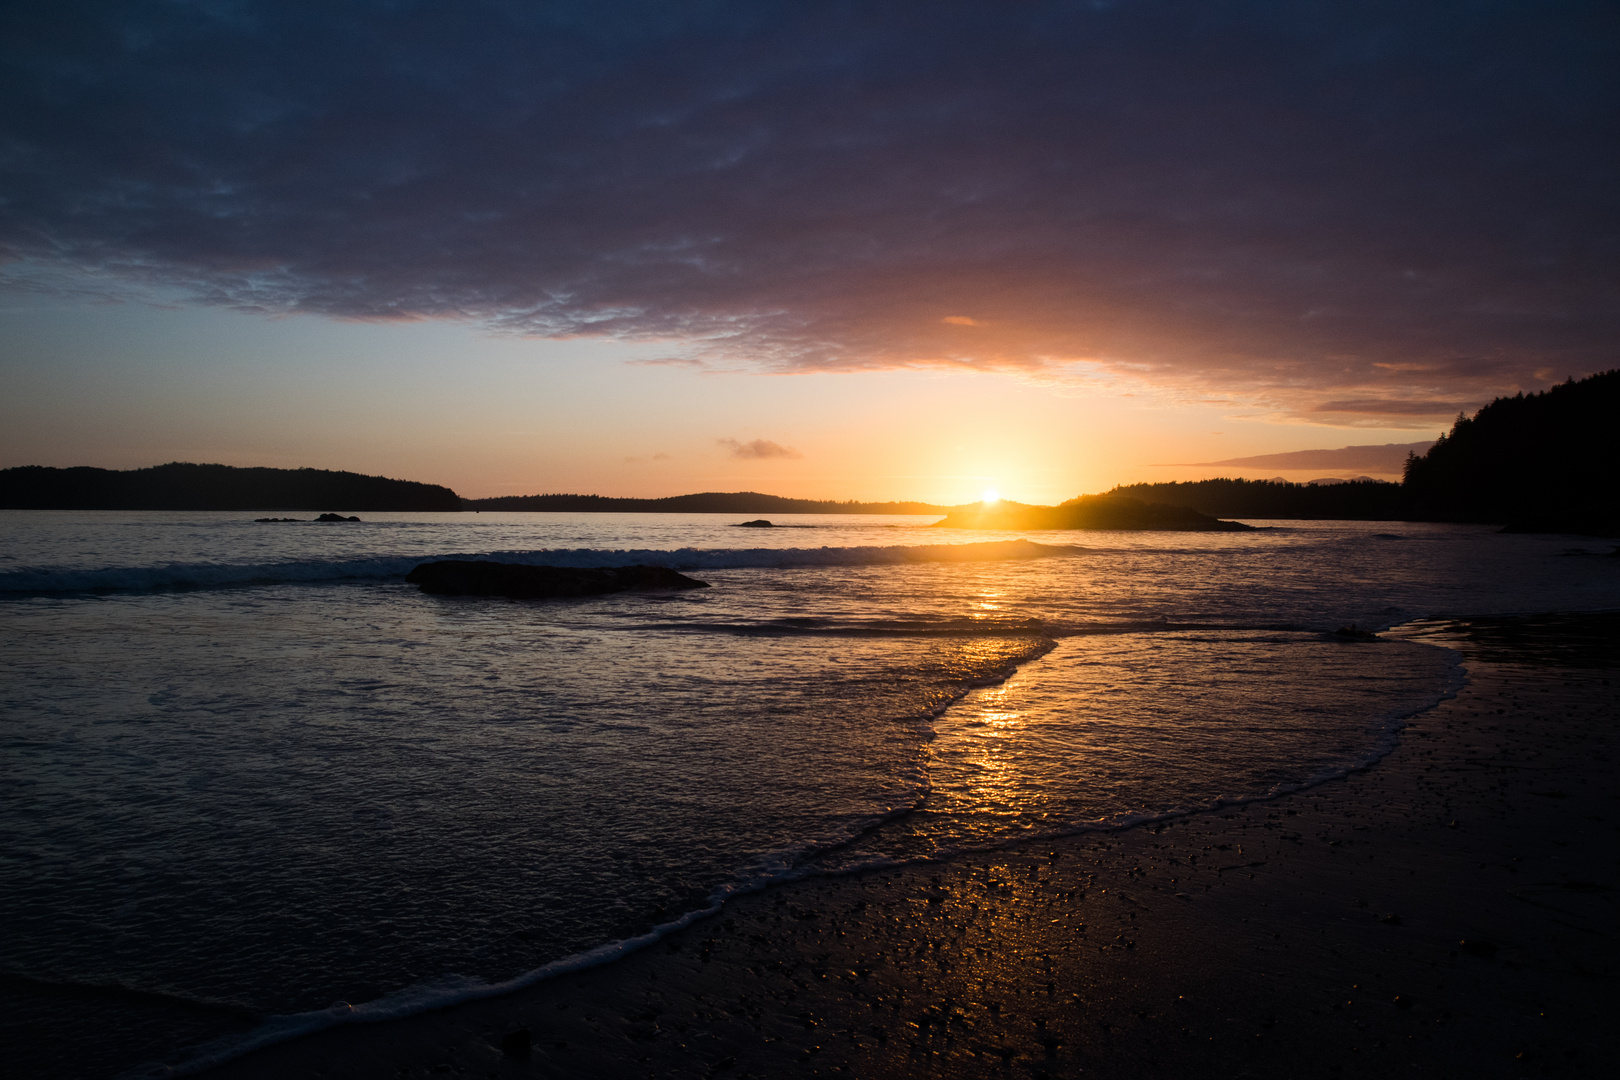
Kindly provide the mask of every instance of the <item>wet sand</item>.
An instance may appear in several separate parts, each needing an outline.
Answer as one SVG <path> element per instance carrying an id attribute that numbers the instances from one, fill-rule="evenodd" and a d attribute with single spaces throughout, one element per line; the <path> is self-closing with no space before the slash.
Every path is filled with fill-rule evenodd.
<path id="1" fill-rule="evenodd" d="M 1207 1076 L 1312 1077 L 1616 1075 L 1620 1054 L 1614 1008 L 1620 1003 L 1620 788 L 1613 773 L 1620 746 L 1620 615 L 1470 621 L 1403 629 L 1463 650 L 1470 680 L 1455 698 L 1412 720 L 1395 751 L 1374 767 L 1301 793 L 1115 834 L 1092 834 L 924 866 L 801 883 L 733 900 L 722 913 L 629 958 L 510 995 L 393 1023 L 349 1026 L 267 1049 L 207 1074 L 213 1078 L 354 1077 Z"/>

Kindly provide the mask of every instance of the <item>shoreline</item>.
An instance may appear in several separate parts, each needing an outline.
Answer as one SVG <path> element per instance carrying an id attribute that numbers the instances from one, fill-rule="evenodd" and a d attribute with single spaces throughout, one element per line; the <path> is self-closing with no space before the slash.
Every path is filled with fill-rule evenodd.
<path id="1" fill-rule="evenodd" d="M 992 856 L 1018 848 L 1096 835 L 1111 836 L 1139 829 L 1155 829 L 1182 819 L 1295 795 L 1377 765 L 1398 745 L 1401 730 L 1412 717 L 1426 713 L 1467 683 L 1460 654 L 1449 685 L 1439 690 L 1435 702 L 1387 720 L 1382 737 L 1363 762 L 1264 792 L 1226 798 L 1212 805 L 1141 812 L 1120 820 L 1091 822 L 1036 836 L 1014 836 L 995 843 L 951 850 L 936 857 L 828 870 L 807 867 L 774 879 L 729 884 L 709 896 L 703 905 L 634 937 L 608 942 L 552 961 L 498 983 L 475 982 L 458 987 L 459 975 L 411 987 L 354 1005 L 341 1001 L 326 1009 L 268 1017 L 265 1023 L 239 1037 L 232 1036 L 193 1047 L 196 1056 L 173 1064 L 135 1068 L 120 1075 L 123 1080 L 210 1074 L 250 1054 L 325 1031 L 353 1025 L 406 1024 L 415 1018 L 521 992 L 542 983 L 619 962 L 716 915 L 742 897 L 813 881 L 906 870 L 951 863 L 961 859 Z M 977 688 L 1001 684 L 1060 643 L 1049 638 L 1032 653 L 988 679 L 966 683 L 961 691 L 926 715 L 935 720 Z M 910 807 L 891 811 L 867 828 L 873 829 L 911 811 Z M 1140 627 L 1121 628 L 1102 633 L 1139 633 Z M 423 1002 L 423 995 L 440 997 L 437 1003 Z M 1408 624 L 1380 627 L 1384 632 Z"/>
<path id="2" fill-rule="evenodd" d="M 1617 837 L 1606 765 L 1620 747 L 1613 690 L 1620 614 L 1422 622 L 1397 633 L 1461 650 L 1469 681 L 1451 698 L 1408 720 L 1396 748 L 1373 765 L 1304 790 L 1112 832 L 1091 832 L 928 863 L 802 880 L 730 899 L 722 910 L 614 962 L 554 977 L 522 990 L 400 1020 L 339 1026 L 256 1051 L 201 1074 L 213 1077 L 330 1076 L 769 1076 L 785 1071 L 847 1075 L 1384 1075 L 1413 1066 L 1442 1075 L 1597 1075 L 1620 1059 L 1598 1018 L 1620 968 L 1612 935 Z"/>

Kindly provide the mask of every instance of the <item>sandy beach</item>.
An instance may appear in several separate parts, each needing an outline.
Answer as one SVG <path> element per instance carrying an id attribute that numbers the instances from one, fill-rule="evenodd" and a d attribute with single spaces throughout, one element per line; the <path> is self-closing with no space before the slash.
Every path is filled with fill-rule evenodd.
<path id="1" fill-rule="evenodd" d="M 208 1074 L 217 1078 L 324 1077 L 1091 1076 L 1611 1076 L 1620 1058 L 1612 1017 L 1620 997 L 1616 910 L 1620 817 L 1612 764 L 1620 744 L 1619 616 L 1551 616 L 1411 625 L 1393 633 L 1447 644 L 1464 652 L 1469 682 L 1454 698 L 1410 720 L 1394 752 L 1372 767 L 1303 792 L 1121 832 L 1076 836 L 928 865 L 809 881 L 735 899 L 721 914 L 622 960 L 498 998 L 397 1022 L 342 1027 L 249 1055 Z"/>

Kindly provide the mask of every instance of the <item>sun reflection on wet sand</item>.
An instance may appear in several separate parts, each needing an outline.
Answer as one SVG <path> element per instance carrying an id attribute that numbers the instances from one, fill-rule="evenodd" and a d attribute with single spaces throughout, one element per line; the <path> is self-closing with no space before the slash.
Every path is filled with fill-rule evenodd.
<path id="1" fill-rule="evenodd" d="M 839 855 L 839 859 L 911 858 L 1001 843 L 1014 836 L 1125 822 L 1144 812 L 1160 813 L 1265 793 L 1360 764 L 1383 743 L 1392 719 L 1432 702 L 1448 680 L 1452 658 L 1438 650 L 1391 641 L 1361 650 L 1316 635 L 1249 631 L 1121 633 L 1067 638 L 1002 684 L 976 688 L 937 719 L 927 750 L 928 793 L 916 811 Z M 986 640 L 961 644 L 964 660 L 999 643 Z"/>

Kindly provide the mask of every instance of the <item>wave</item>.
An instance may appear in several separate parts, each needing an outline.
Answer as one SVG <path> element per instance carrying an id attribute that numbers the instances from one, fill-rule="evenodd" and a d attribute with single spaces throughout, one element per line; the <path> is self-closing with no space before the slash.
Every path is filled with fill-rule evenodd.
<path id="1" fill-rule="evenodd" d="M 609 942 L 497 982 L 452 974 L 425 981 L 355 1006 L 341 1000 L 324 1009 L 271 1017 L 247 1034 L 229 1036 L 195 1047 L 177 1064 L 147 1063 L 121 1074 L 119 1080 L 155 1080 L 205 1072 L 259 1049 L 341 1025 L 402 1019 L 472 1001 L 503 996 L 559 976 L 611 963 L 719 912 L 733 898 L 812 877 L 839 877 L 918 864 L 945 862 L 972 854 L 1015 848 L 1038 841 L 1100 833 L 1112 834 L 1236 806 L 1269 801 L 1371 768 L 1396 748 L 1407 721 L 1454 697 L 1468 680 L 1461 654 L 1433 641 L 1424 643 L 1451 653 L 1445 681 L 1423 700 L 1384 712 L 1375 742 L 1354 761 L 1324 767 L 1298 780 L 1280 783 L 1262 791 L 1226 795 L 1176 807 L 1126 812 L 1103 820 L 1058 822 L 984 843 L 964 843 L 938 848 L 926 855 L 898 856 L 874 854 L 832 866 L 822 862 L 889 824 L 916 812 L 929 794 L 926 779 L 910 805 L 894 808 L 865 822 L 844 839 L 804 846 L 758 859 L 755 873 L 717 888 L 697 907 L 634 937 Z M 929 712 L 935 719 L 963 698 L 968 687 L 1002 682 L 1021 666 L 1044 655 L 1054 643 L 1049 641 L 983 679 L 964 683 L 959 693 Z"/>
<path id="2" fill-rule="evenodd" d="M 751 860 L 751 871 L 713 889 L 699 906 L 636 936 L 609 942 L 547 963 L 500 981 L 450 974 L 419 982 L 357 1005 L 341 1000 L 323 1009 L 269 1016 L 249 1032 L 221 1037 L 190 1049 L 182 1060 L 174 1063 L 146 1062 L 120 1074 L 119 1080 L 155 1080 L 203 1073 L 259 1049 L 341 1025 L 401 1019 L 481 999 L 506 995 L 549 979 L 609 963 L 648 946 L 696 922 L 718 914 L 731 898 L 829 872 L 816 864 L 816 859 L 854 844 L 889 823 L 913 813 L 928 795 L 926 774 L 913 777 L 914 792 L 907 804 L 890 808 L 855 825 L 847 835 L 807 841 Z M 960 679 L 954 693 L 924 711 L 922 719 L 936 720 L 972 690 L 1004 682 L 1023 665 L 1048 653 L 1056 642 L 1044 639 L 1003 663 L 975 676 Z"/>
<path id="3" fill-rule="evenodd" d="M 1079 555 L 1089 549 L 1072 545 L 1049 545 L 1022 540 L 953 544 L 801 548 L 683 549 L 551 549 L 335 559 L 314 559 L 252 564 L 222 562 L 166 564 L 134 567 L 25 569 L 0 573 L 0 595 L 43 595 L 76 593 L 161 592 L 285 584 L 315 584 L 340 581 L 400 579 L 419 564 L 444 559 L 483 559 L 520 564 L 587 568 L 650 565 L 683 571 L 758 568 L 784 569 L 1022 560 Z"/>

